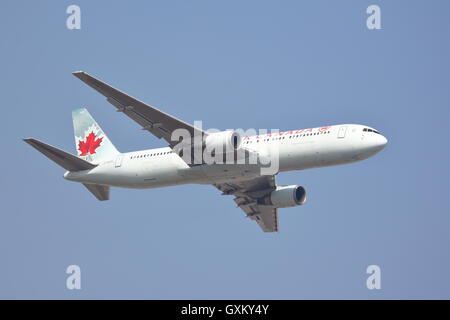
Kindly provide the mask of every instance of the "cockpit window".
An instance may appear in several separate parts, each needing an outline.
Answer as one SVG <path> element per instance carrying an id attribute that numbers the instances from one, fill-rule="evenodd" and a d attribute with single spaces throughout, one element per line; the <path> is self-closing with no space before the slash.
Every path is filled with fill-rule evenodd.
<path id="1" fill-rule="evenodd" d="M 363 132 L 372 132 L 378 134 L 379 134 L 381 133 L 377 131 L 369 128 L 365 128 L 364 127 Z"/>

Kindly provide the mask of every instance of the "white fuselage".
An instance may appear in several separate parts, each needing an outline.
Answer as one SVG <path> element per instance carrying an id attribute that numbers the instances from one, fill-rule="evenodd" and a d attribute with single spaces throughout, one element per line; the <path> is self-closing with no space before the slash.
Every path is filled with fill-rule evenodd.
<path id="1" fill-rule="evenodd" d="M 115 159 L 102 163 L 90 170 L 75 172 L 68 172 L 63 176 L 69 180 L 80 182 L 130 188 L 152 188 L 184 184 L 208 184 L 232 182 L 244 180 L 261 175 L 260 165 L 230 164 L 220 164 L 188 166 L 185 161 L 168 147 L 119 154 Z M 293 130 L 277 134 L 243 137 L 242 147 L 266 157 L 276 156 L 278 160 L 276 172 L 299 170 L 349 163 L 365 159 L 379 152 L 387 143 L 386 138 L 371 128 L 366 126 L 351 124 L 345 124 L 311 129 Z"/>

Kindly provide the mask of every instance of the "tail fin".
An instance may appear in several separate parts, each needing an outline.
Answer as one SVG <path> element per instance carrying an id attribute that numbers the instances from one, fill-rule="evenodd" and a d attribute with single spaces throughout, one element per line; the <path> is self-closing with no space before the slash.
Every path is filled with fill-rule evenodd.
<path id="1" fill-rule="evenodd" d="M 78 157 L 96 164 L 100 163 L 100 162 L 113 159 L 119 152 L 114 146 L 97 123 L 86 109 L 82 107 L 82 109 L 73 110 L 72 112 L 75 140 Z"/>

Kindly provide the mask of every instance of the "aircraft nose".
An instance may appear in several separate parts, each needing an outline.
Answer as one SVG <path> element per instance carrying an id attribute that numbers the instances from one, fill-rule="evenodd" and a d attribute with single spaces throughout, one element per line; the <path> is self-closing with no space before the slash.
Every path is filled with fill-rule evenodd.
<path id="1" fill-rule="evenodd" d="M 380 136 L 380 146 L 384 148 L 386 145 L 388 141 L 386 137 L 381 135 Z"/>
<path id="2" fill-rule="evenodd" d="M 382 135 L 378 135 L 376 141 L 376 148 L 380 150 L 384 148 L 386 145 L 388 141 L 387 138 Z"/>

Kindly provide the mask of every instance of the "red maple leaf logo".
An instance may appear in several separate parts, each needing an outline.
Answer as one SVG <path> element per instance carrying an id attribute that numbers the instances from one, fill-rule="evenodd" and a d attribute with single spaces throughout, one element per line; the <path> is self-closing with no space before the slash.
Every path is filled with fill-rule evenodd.
<path id="1" fill-rule="evenodd" d="M 78 149 L 81 153 L 80 156 L 84 156 L 90 154 L 96 154 L 95 150 L 99 147 L 101 142 L 102 142 L 103 138 L 100 138 L 96 139 L 96 135 L 92 132 L 86 137 L 85 141 L 79 141 L 78 148 Z"/>

